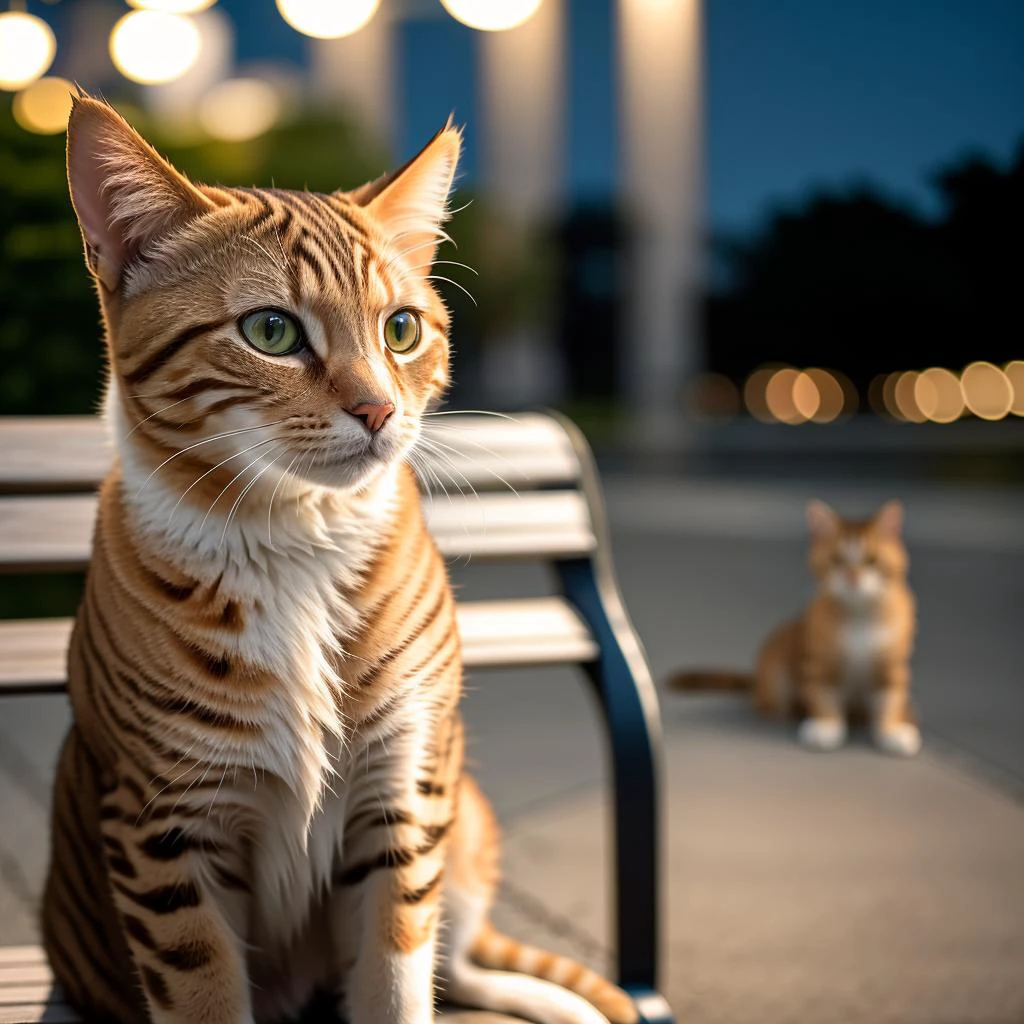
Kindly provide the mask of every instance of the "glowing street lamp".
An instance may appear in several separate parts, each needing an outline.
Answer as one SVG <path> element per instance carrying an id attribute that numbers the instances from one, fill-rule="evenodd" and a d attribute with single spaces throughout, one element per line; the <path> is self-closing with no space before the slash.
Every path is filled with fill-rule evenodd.
<path id="1" fill-rule="evenodd" d="M 498 31 L 514 28 L 522 24 L 535 14 L 543 0 L 441 0 L 443 5 L 453 17 L 472 28 L 488 31 Z"/>
<path id="2" fill-rule="evenodd" d="M 291 27 L 308 36 L 322 39 L 337 38 L 350 35 L 364 27 L 376 12 L 381 0 L 275 0 L 280 14 Z"/>
<path id="3" fill-rule="evenodd" d="M 201 50 L 201 36 L 197 27 L 189 18 L 170 13 L 148 10 L 136 10 L 125 15 L 115 25 L 110 38 L 110 53 L 115 66 L 125 77 L 143 84 L 157 84 L 169 82 L 181 77 L 195 64 Z"/>
<path id="4" fill-rule="evenodd" d="M 19 10 L 11 10 L 0 15 L 0 89 L 15 91 L 23 88 L 42 76 L 50 68 L 56 53 L 56 39 L 50 27 L 42 19 Z"/>

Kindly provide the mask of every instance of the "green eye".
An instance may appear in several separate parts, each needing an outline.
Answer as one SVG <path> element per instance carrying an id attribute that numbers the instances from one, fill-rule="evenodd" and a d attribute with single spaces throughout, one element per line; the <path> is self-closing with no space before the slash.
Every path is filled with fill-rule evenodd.
<path id="1" fill-rule="evenodd" d="M 240 328 L 247 341 L 255 348 L 264 353 L 277 356 L 288 354 L 296 350 L 302 343 L 302 334 L 296 321 L 285 313 L 275 310 L 259 310 L 246 315 L 241 321 Z"/>
<path id="2" fill-rule="evenodd" d="M 384 334 L 385 342 L 389 349 L 396 353 L 403 354 L 412 351 L 420 340 L 420 323 L 418 315 L 414 312 L 409 310 L 401 310 L 389 316 L 384 325 Z"/>

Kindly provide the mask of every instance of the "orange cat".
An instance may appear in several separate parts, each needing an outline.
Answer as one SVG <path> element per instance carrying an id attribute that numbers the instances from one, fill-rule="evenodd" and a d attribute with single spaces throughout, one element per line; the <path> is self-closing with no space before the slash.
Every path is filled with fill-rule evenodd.
<path id="1" fill-rule="evenodd" d="M 906 579 L 909 558 L 901 537 L 903 512 L 899 502 L 889 502 L 867 521 L 844 521 L 824 502 L 812 501 L 806 510 L 811 537 L 809 564 L 818 582 L 817 591 L 800 618 L 778 628 L 764 641 L 753 676 L 724 673 L 680 673 L 669 682 L 677 689 L 752 689 L 757 710 L 772 716 L 795 714 L 802 718 L 798 734 L 803 745 L 816 750 L 833 750 L 845 743 L 848 718 L 867 715 L 877 747 L 893 755 L 912 756 L 921 748 L 920 732 L 913 719 L 909 696 L 911 655 L 916 625 L 915 601 Z"/>

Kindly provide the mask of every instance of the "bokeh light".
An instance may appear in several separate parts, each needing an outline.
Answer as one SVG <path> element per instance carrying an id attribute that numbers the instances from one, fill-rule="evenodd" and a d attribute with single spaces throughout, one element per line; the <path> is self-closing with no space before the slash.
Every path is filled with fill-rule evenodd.
<path id="1" fill-rule="evenodd" d="M 216 0 L 126 0 L 129 6 L 139 9 L 178 14 L 191 14 L 200 12 L 213 6 Z"/>
<path id="2" fill-rule="evenodd" d="M 1024 416 L 1024 361 L 1014 359 L 1004 367 L 1004 373 L 1013 391 L 1013 399 L 1010 411 L 1014 416 Z"/>
<path id="3" fill-rule="evenodd" d="M 871 380 L 868 390 L 868 404 L 870 409 L 875 413 L 879 415 L 892 415 L 886 405 L 884 393 L 885 384 L 888 378 L 888 374 L 878 374 Z"/>
<path id="4" fill-rule="evenodd" d="M 770 414 L 775 420 L 792 425 L 804 422 L 806 418 L 797 407 L 794 398 L 795 387 L 801 375 L 799 371 L 788 366 L 773 372 L 765 389 L 765 400 Z"/>
<path id="5" fill-rule="evenodd" d="M 914 382 L 914 402 L 925 419 L 937 423 L 950 423 L 958 419 L 964 412 L 964 401 L 958 376 L 947 369 L 932 367 L 922 372 Z"/>
<path id="6" fill-rule="evenodd" d="M 316 38 L 337 38 L 353 34 L 365 26 L 377 11 L 381 0 L 275 0 L 279 13 L 292 28 L 306 35 Z"/>
<path id="7" fill-rule="evenodd" d="M 186 73 L 198 59 L 201 47 L 201 36 L 195 24 L 188 18 L 180 15 L 146 10 L 136 10 L 125 15 L 115 25 L 110 37 L 110 53 L 116 67 L 126 77 L 142 84 L 155 84 L 173 81 Z"/>
<path id="8" fill-rule="evenodd" d="M 841 375 L 834 371 L 818 368 L 808 368 L 804 374 L 813 384 L 817 392 L 817 409 L 808 417 L 817 423 L 827 423 L 835 421 L 850 405 L 856 409 L 856 400 L 854 396 L 852 403 L 848 400 L 846 389 L 843 385 Z M 855 397 L 856 393 L 851 381 L 846 380 Z M 800 403 L 795 394 L 794 399 L 799 409 Z"/>
<path id="9" fill-rule="evenodd" d="M 198 108 L 198 117 L 200 125 L 210 136 L 227 141 L 244 141 L 255 138 L 269 130 L 275 124 L 281 113 L 282 105 L 278 93 L 270 83 L 256 78 L 239 78 L 222 82 L 213 87 L 200 101 Z"/>
<path id="10" fill-rule="evenodd" d="M 906 371 L 898 374 L 892 393 L 894 404 L 899 417 L 907 421 L 915 423 L 925 423 L 926 418 L 918 406 L 915 397 L 915 387 L 920 374 L 915 371 Z"/>
<path id="11" fill-rule="evenodd" d="M 893 372 L 886 375 L 882 383 L 881 393 L 883 406 L 886 413 L 891 417 L 898 420 L 902 420 L 903 418 L 896 400 L 895 390 L 901 375 L 899 372 Z"/>
<path id="12" fill-rule="evenodd" d="M 53 62 L 56 52 L 56 40 L 53 32 L 44 20 L 22 11 L 8 11 L 0 15 L 0 89 L 13 91 L 20 90 L 45 74 Z"/>
<path id="13" fill-rule="evenodd" d="M 1007 376 L 996 366 L 988 362 L 978 361 L 965 368 L 961 376 L 961 384 L 964 402 L 970 411 L 980 418 L 988 420 L 998 420 L 1004 418 L 1010 411 L 1014 404 L 1014 390 Z"/>
<path id="14" fill-rule="evenodd" d="M 741 404 L 740 392 L 736 385 L 726 375 L 709 372 L 696 375 L 686 389 L 685 404 L 689 413 L 700 418 L 731 418 L 739 412 Z"/>
<path id="15" fill-rule="evenodd" d="M 542 0 L 441 0 L 443 5 L 453 17 L 472 28 L 488 31 L 498 31 L 516 27 L 524 23 L 537 12 Z"/>
<path id="16" fill-rule="evenodd" d="M 814 379 L 805 371 L 798 373 L 793 382 L 792 387 L 791 400 L 797 415 L 795 422 L 811 420 L 818 414 L 821 406 L 821 395 Z"/>
<path id="17" fill-rule="evenodd" d="M 773 422 L 773 417 L 768 408 L 765 398 L 767 385 L 775 370 L 769 367 L 763 367 L 754 371 L 748 378 L 744 385 L 743 392 L 743 400 L 747 409 L 754 417 L 763 422 Z"/>
<path id="18" fill-rule="evenodd" d="M 24 129 L 39 134 L 56 134 L 66 130 L 72 104 L 72 95 L 74 88 L 71 82 L 59 77 L 45 77 L 33 83 L 14 97 L 12 111 L 15 120 Z"/>

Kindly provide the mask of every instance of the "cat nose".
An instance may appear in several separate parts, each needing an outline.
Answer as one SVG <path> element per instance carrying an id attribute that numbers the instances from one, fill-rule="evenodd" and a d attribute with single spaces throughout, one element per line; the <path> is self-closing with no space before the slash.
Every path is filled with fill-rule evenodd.
<path id="1" fill-rule="evenodd" d="M 380 430 L 395 411 L 394 403 L 389 401 L 375 403 L 365 402 L 346 410 L 349 414 L 362 421 L 365 426 L 373 434 Z"/>

